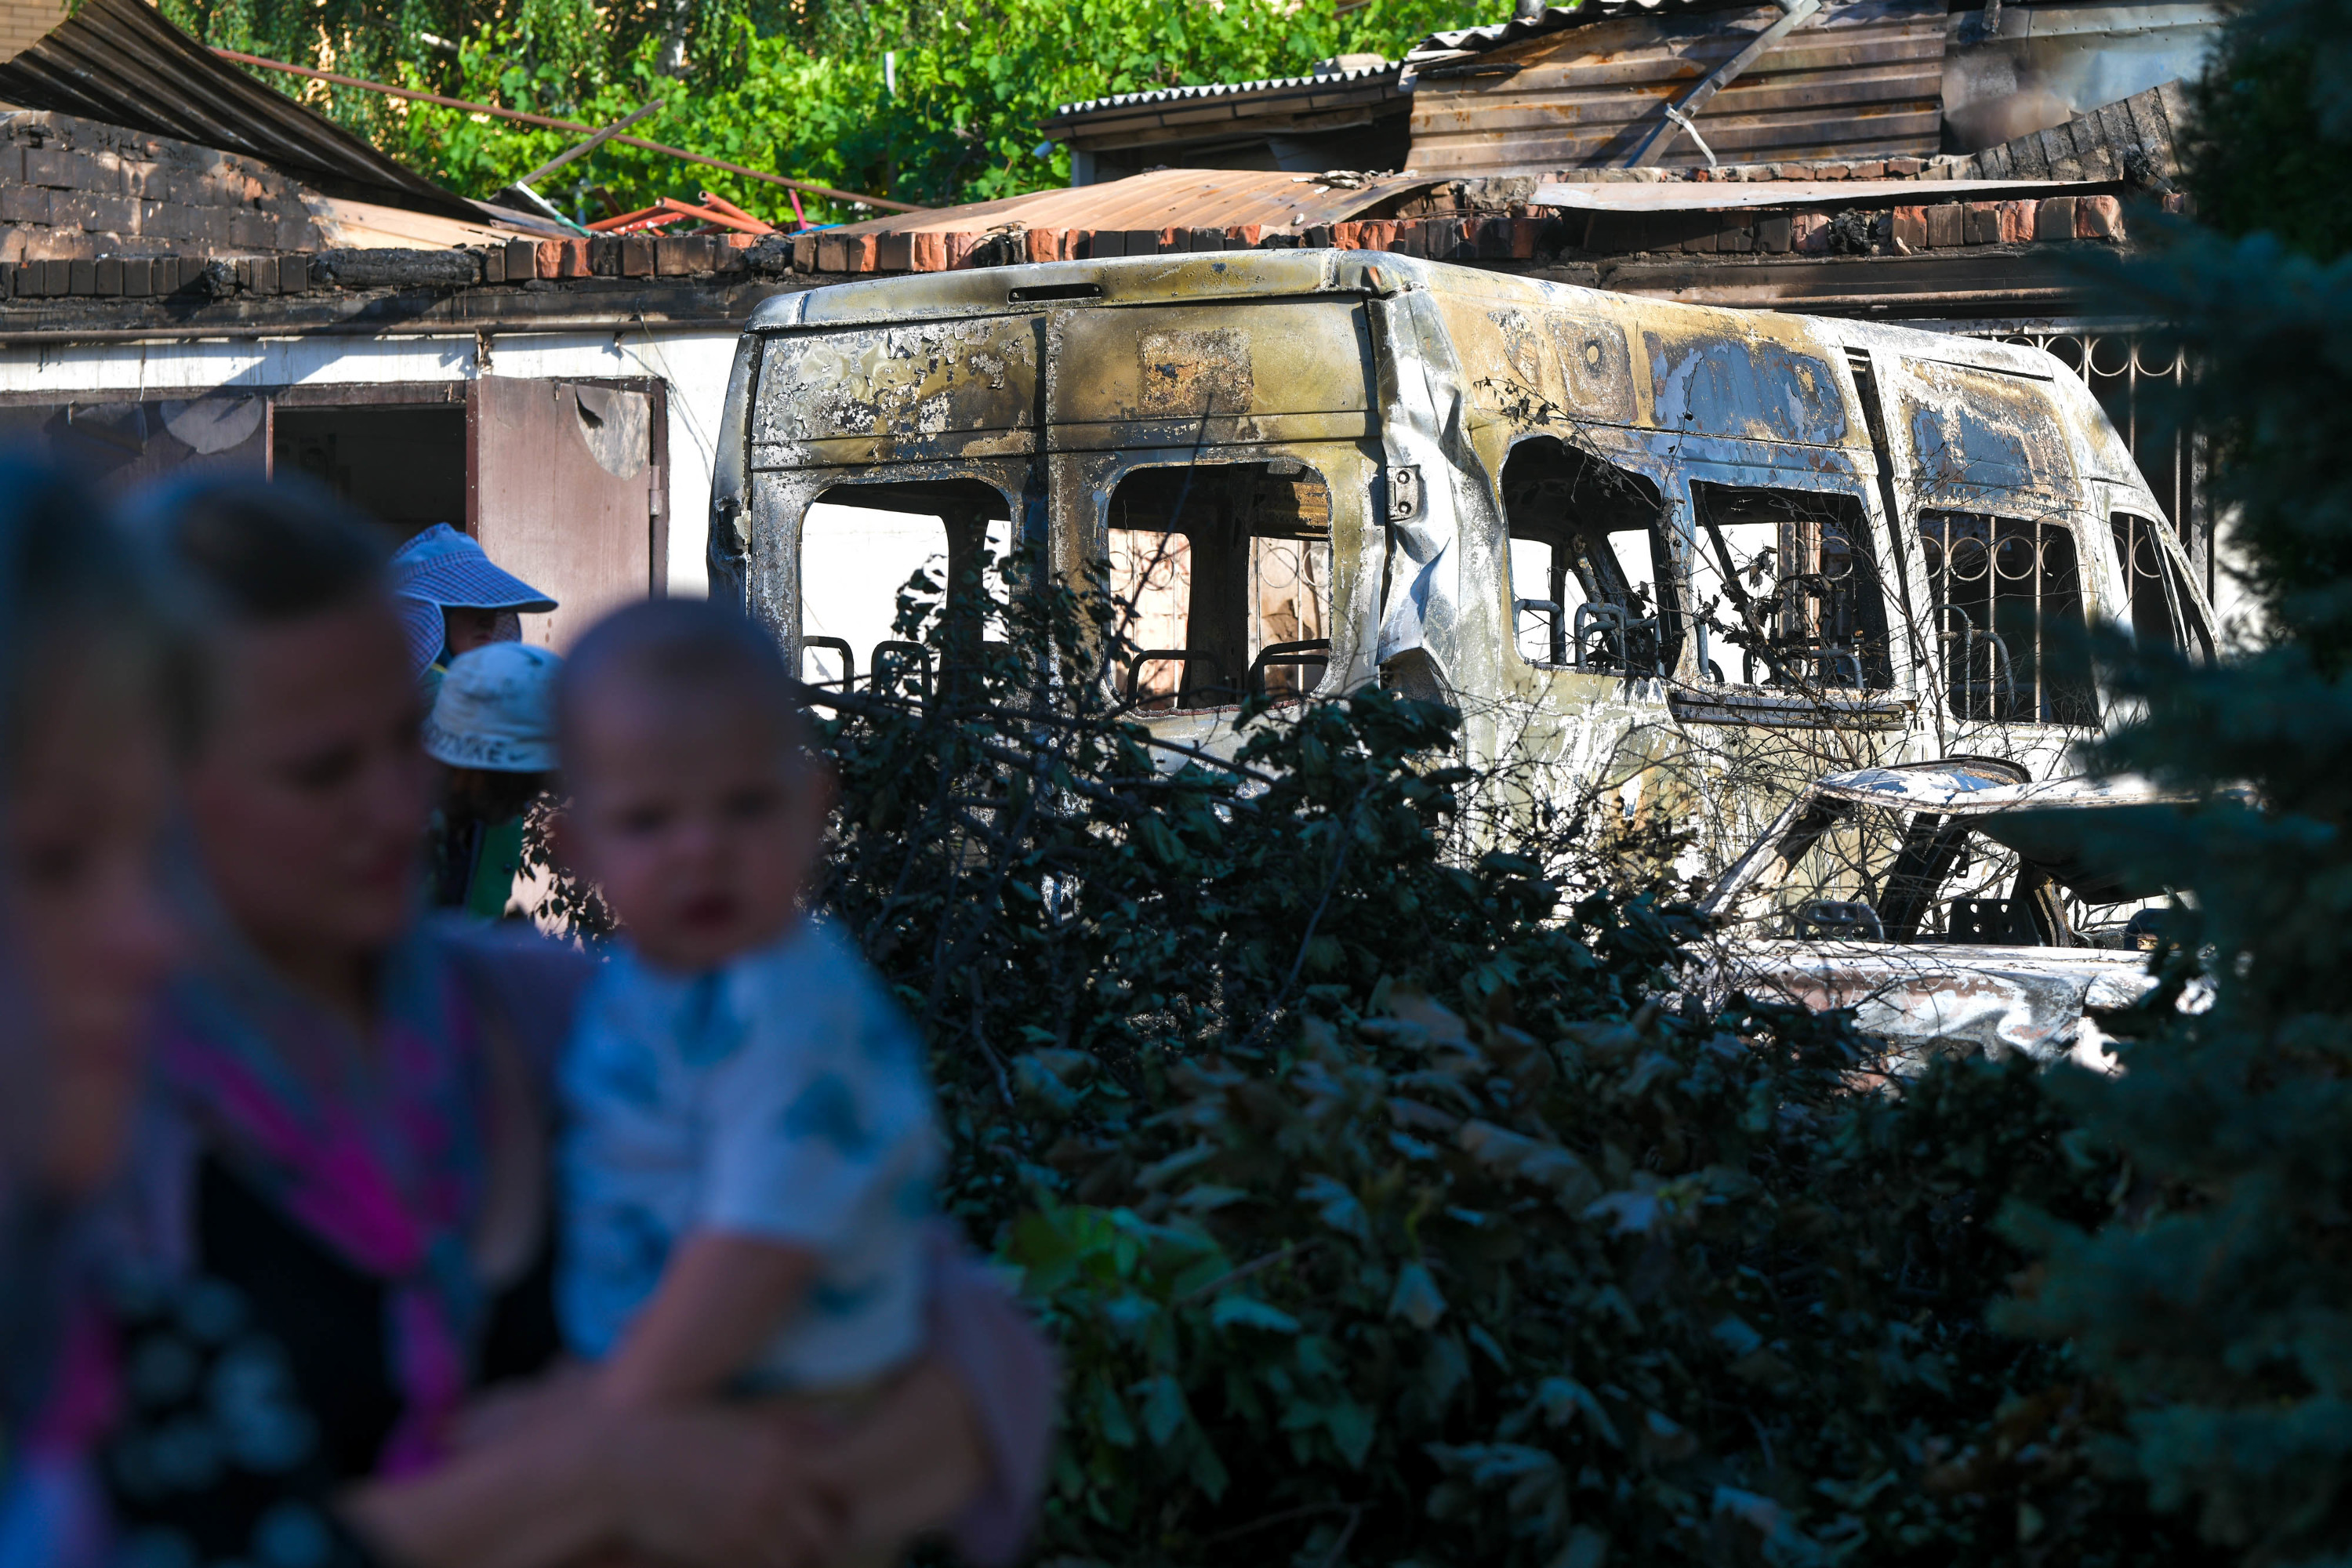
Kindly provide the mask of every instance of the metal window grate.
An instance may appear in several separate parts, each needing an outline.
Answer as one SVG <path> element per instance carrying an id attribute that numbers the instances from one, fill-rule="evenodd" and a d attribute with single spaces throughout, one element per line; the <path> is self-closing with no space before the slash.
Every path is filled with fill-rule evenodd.
<path id="1" fill-rule="evenodd" d="M 2090 724 L 2096 721 L 2095 693 L 2081 675 L 2058 668 L 2058 628 L 2081 626 L 2083 602 L 2074 539 L 2063 521 L 2010 519 L 1947 511 L 1925 511 L 1918 521 L 1950 712 L 1960 721 Z"/>
<path id="2" fill-rule="evenodd" d="M 2216 595 L 2215 522 L 2207 500 L 2208 460 L 2204 439 L 2178 422 L 2178 408 L 2191 370 L 2185 353 L 2177 344 L 2131 331 L 2065 331 L 2054 330 L 1990 331 L 1977 335 L 2046 351 L 2080 376 L 2113 421 L 2160 507 L 2177 531 L 2209 603 Z"/>

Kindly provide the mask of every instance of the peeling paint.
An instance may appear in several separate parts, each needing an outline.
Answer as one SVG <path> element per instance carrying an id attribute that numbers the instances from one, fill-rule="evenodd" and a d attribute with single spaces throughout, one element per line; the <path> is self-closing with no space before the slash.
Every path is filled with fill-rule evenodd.
<path id="1" fill-rule="evenodd" d="M 1826 361 L 1774 341 L 1717 332 L 1645 331 L 1644 350 L 1652 367 L 1655 421 L 1661 428 L 1783 444 L 1828 447 L 1843 441 L 1847 430 L 1846 410 L 1838 383 Z"/>
<path id="2" fill-rule="evenodd" d="M 1676 305 L 1379 253 L 1290 250 L 1011 267 L 848 284 L 764 306 L 748 335 L 766 346 L 721 440 L 744 458 L 714 516 L 714 547 L 740 548 L 725 573 L 788 640 L 796 637 L 795 511 L 833 484 L 986 477 L 1070 575 L 1105 557 L 1109 500 L 1137 467 L 1192 463 L 1296 464 L 1328 488 L 1332 595 L 1328 692 L 1381 680 L 1459 706 L 1469 760 L 1528 763 L 1530 790 L 1558 800 L 1610 798 L 1610 815 L 1692 825 L 1685 871 L 1709 874 L 1735 861 L 1786 799 L 1821 773 L 1971 751 L 2046 775 L 2084 730 L 1957 713 L 1945 688 L 1952 639 L 1931 614 L 1922 512 L 1958 506 L 2067 531 L 2082 567 L 2069 613 L 2112 617 L 2125 603 L 2103 509 L 2162 517 L 2094 399 L 2046 353 L 1886 326 Z M 1825 632 L 1827 611 L 1785 615 L 1772 658 L 1749 658 L 1762 613 L 1741 619 L 1697 500 L 1704 492 L 1793 500 L 1841 517 L 1838 562 L 1867 567 L 1858 585 L 1831 585 L 1822 527 L 1743 545 L 1744 594 L 1801 608 L 1838 593 L 1870 608 L 1867 631 Z M 1566 560 L 1618 563 L 1608 584 L 1570 573 L 1566 603 L 1516 579 L 1516 559 L 1545 528 Z M 1593 486 L 1507 490 L 1543 443 Z M 1230 744 L 1229 709 L 1155 716 L 1164 733 Z"/>
<path id="3" fill-rule="evenodd" d="M 750 429 L 754 446 L 862 437 L 891 439 L 910 432 L 924 435 L 1025 427 L 1034 423 L 1030 407 L 1037 360 L 1034 329 L 1028 321 L 998 318 L 813 333 L 778 339 L 771 347 Z"/>
<path id="4" fill-rule="evenodd" d="M 1250 342 L 1245 332 L 1230 327 L 1206 330 L 1151 330 L 1138 336 L 1141 416 L 1148 418 L 1244 413 L 1253 405 L 1255 386 Z"/>

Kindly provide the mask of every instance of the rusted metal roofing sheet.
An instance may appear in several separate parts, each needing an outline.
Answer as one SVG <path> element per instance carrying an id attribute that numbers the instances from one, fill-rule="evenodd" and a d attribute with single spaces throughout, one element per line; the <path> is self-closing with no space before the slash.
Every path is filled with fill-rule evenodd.
<path id="1" fill-rule="evenodd" d="M 83 0 L 75 13 L 32 47 L 0 66 L 0 100 L 21 107 L 54 110 L 251 156 L 289 171 L 339 181 L 382 200 L 479 220 L 469 205 L 310 110 L 248 78 L 179 30 L 143 0 Z"/>
<path id="2" fill-rule="evenodd" d="M 965 206 L 880 218 L 836 231 L 850 235 L 1044 229 L 1156 231 L 1171 227 L 1307 226 L 1334 224 L 1426 189 L 1434 180 L 1383 175 L 1349 185 L 1324 185 L 1318 178 L 1278 171 L 1160 170 L 1112 182 L 1057 189 Z"/>
<path id="3" fill-rule="evenodd" d="M 1582 25 L 1538 32 L 1421 68 L 1412 89 L 1411 173 L 1442 176 L 1623 163 L 1670 106 L 1782 13 L 1769 5 L 1731 11 L 1624 9 Z M 1944 0 L 1857 0 L 1830 6 L 1770 48 L 1713 98 L 1695 118 L 1700 137 L 1725 163 L 1934 155 L 1938 146 L 1946 26 Z M 1687 166 L 1709 161 L 1685 133 L 1660 162 Z"/>
<path id="4" fill-rule="evenodd" d="M 1706 182 L 1677 180 L 1657 183 L 1573 181 L 1538 185 L 1528 205 L 1592 212 L 1635 213 L 1721 211 L 1787 207 L 1824 208 L 1837 205 L 1900 204 L 1906 205 L 2042 196 L 2099 191 L 2114 182 L 2020 179 L 1889 180 Z"/>
<path id="5" fill-rule="evenodd" d="M 1393 63 L 1317 76 L 1165 89 L 1066 105 L 1042 124 L 1045 136 L 1079 147 L 1124 144 L 1139 141 L 1181 141 L 1215 136 L 1228 127 L 1284 128 L 1297 132 L 1368 124 L 1376 112 L 1402 115 L 1406 89 L 1401 84 L 1402 66 Z"/>

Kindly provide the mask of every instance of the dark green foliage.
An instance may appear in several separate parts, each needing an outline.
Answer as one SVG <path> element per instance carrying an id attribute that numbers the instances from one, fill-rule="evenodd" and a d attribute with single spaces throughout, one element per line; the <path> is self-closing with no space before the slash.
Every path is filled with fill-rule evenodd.
<path id="1" fill-rule="evenodd" d="M 2352 260 L 2322 267 L 2260 237 L 2235 244 L 2192 237 L 2132 279 L 2141 302 L 2178 322 L 2202 373 L 2192 413 L 2221 436 L 2221 492 L 2241 510 L 2234 533 L 2271 619 L 2272 647 L 2213 670 L 2148 658 L 2117 659 L 2118 680 L 2147 703 L 2147 717 L 2104 748 L 2110 764 L 2162 774 L 2209 800 L 2144 852 L 2199 894 L 2168 962 L 2176 985 L 2201 966 L 2218 982 L 2210 1010 L 2188 1016 L 2158 1005 L 2117 1080 L 2053 1083 L 2055 1096 L 2130 1173 L 2117 1212 L 2095 1227 L 2020 1210 L 2010 1231 L 2046 1257 L 2035 1287 L 2003 1315 L 2011 1328 L 2062 1341 L 2119 1403 L 2125 1435 L 2105 1450 L 2235 1563 L 2337 1563 L 2352 1553 L 2352 691 L 2345 684 L 2352 638 L 2352 479 L 2345 469 Z"/>
<path id="2" fill-rule="evenodd" d="M 968 0 L 812 5 L 806 0 L 162 0 L 168 14 L 210 43 L 500 106 L 604 125 L 657 98 L 666 105 L 630 133 L 803 180 L 932 205 L 997 197 L 1068 183 L 1067 153 L 1040 145 L 1038 124 L 1063 102 L 1168 85 L 1302 74 L 1320 57 L 1369 49 L 1397 58 L 1429 30 L 1485 20 L 1469 0 L 1372 0 L 1346 13 L 1276 0 Z M 469 195 L 488 196 L 579 138 L 263 72 L 271 87 L 302 94 L 397 157 Z M 786 226 L 793 215 L 781 188 L 610 143 L 551 179 L 545 196 L 586 220 L 668 195 L 690 197 L 704 187 Z M 803 201 L 815 222 L 876 216 L 811 197 Z M 886 87 L 885 54 L 895 55 L 896 92 Z"/>
<path id="3" fill-rule="evenodd" d="M 2190 89 L 2195 116 L 2184 141 L 2189 183 L 2200 218 L 2226 236 L 2270 233 L 2290 248 L 2325 261 L 2352 249 L 2352 212 L 2338 197 L 2345 162 L 2352 153 L 2352 14 L 2344 0 L 2259 0 L 2238 13 L 2225 26 L 2207 72 Z"/>
<path id="4" fill-rule="evenodd" d="M 1451 765 L 1452 715 L 1376 689 L 1259 718 L 1232 767 L 1153 752 L 1097 679 L 1118 612 L 1103 596 L 1033 584 L 1013 597 L 993 654 L 923 585 L 906 603 L 901 630 L 923 632 L 946 676 L 919 709 L 882 693 L 825 699 L 843 795 L 828 898 L 925 1027 L 955 1140 L 950 1205 L 1023 1271 L 1068 1356 L 1067 1433 L 1046 1525 L 1046 1555 L 1126 1564 L 1192 1563 L 1225 1552 L 1297 1564 L 1704 1563 L 2167 1563 L 2179 1547 L 2133 1486 L 2093 1472 L 2080 1435 L 2117 1431 L 2113 1399 L 2081 1378 L 2069 1352 L 1994 1333 L 1986 1315 L 2026 1258 L 1993 1224 L 2017 1200 L 2079 1226 L 2098 1223 L 2121 1186 L 2116 1163 L 2079 1141 L 2030 1066 L 1944 1062 L 1907 1089 L 1889 1089 L 1843 1018 L 1678 999 L 1688 916 L 1588 862 L 1575 815 L 1513 814 L 1508 780 Z"/>
<path id="5" fill-rule="evenodd" d="M 2324 264 L 2286 251 L 2268 234 L 2231 242 L 2198 229 L 2176 234 L 2163 258 L 2137 263 L 2107 262 L 2095 286 L 2122 313 L 2176 321 L 2198 375 L 2189 397 L 2167 412 L 2200 426 L 2213 445 L 2213 508 L 2233 513 L 2228 527 L 2239 571 L 2269 617 L 2264 637 L 2294 645 L 2322 678 L 2332 678 L 2352 653 L 2352 476 L 2340 458 L 2352 422 L 2343 394 L 2352 363 L 2352 258 Z M 2300 759 L 2273 752 L 2263 762 L 2297 770 L 2332 767 L 2334 759 L 2260 717 L 2308 700 L 2292 663 L 2247 671 L 2243 685 L 2217 674 L 2218 689 L 2190 684 L 2191 710 L 2222 729 L 2210 739 L 2227 744 L 2240 724 L 2248 741 L 2263 732 L 2305 755 Z M 2221 689 L 2254 706 L 2241 717 L 2212 700 Z M 2211 753 L 2194 749 L 2183 754 L 2193 761 Z"/>

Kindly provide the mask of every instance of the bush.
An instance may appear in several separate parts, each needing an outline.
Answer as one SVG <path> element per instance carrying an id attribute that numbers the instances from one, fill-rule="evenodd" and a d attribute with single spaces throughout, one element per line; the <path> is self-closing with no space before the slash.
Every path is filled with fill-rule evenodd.
<path id="1" fill-rule="evenodd" d="M 2112 1399 L 2085 1383 L 2066 1352 L 1996 1333 L 1988 1314 L 2026 1255 L 1994 1228 L 2013 1200 L 2080 1226 L 2105 1215 L 2121 1168 L 2077 1137 L 2030 1065 L 1948 1061 L 1898 1089 L 1844 1018 L 1742 1003 L 1713 1015 L 1677 988 L 1695 921 L 1655 889 L 1612 885 L 1611 867 L 1672 857 L 1597 852 L 1579 811 L 1530 812 L 1509 773 L 1458 766 L 1452 713 L 1378 689 L 1274 711 L 1255 704 L 1234 763 L 1161 752 L 1094 677 L 1116 656 L 1119 609 L 1099 592 L 1028 583 L 990 652 L 919 578 L 901 610 L 946 672 L 928 702 L 886 692 L 824 698 L 843 796 L 827 898 L 926 1029 L 955 1142 L 950 1205 L 1015 1266 L 1063 1342 L 1071 1374 L 1045 1550 L 1071 1561 L 1178 1564 L 1226 1550 L 1300 1564 L 2166 1561 L 2181 1546 L 2131 1484 L 2093 1471 L 2074 1435 L 2113 1426 Z"/>

